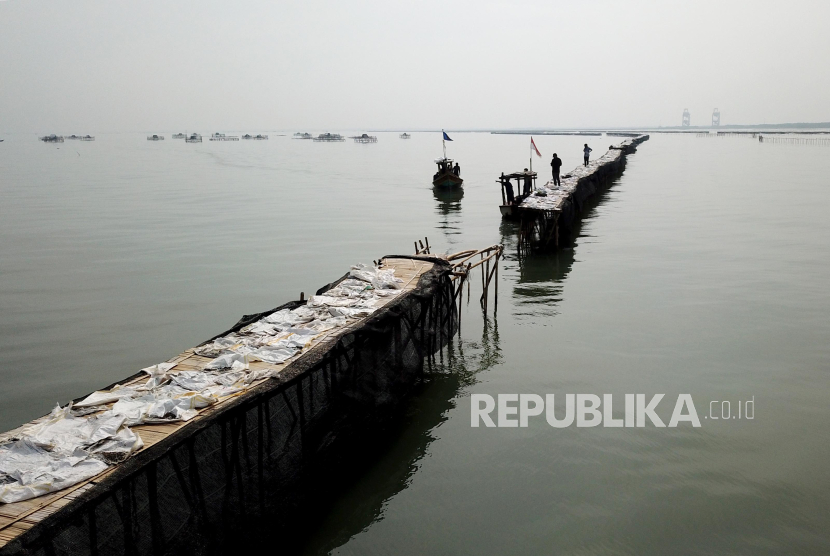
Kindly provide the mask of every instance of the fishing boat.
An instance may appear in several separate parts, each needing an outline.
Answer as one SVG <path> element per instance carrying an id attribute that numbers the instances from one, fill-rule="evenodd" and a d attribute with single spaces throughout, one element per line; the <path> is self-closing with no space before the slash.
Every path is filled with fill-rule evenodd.
<path id="1" fill-rule="evenodd" d="M 517 207 L 527 198 L 530 193 L 536 189 L 536 185 L 537 173 L 525 168 L 523 171 L 506 174 L 502 173 L 500 177 L 495 181 L 501 185 L 502 203 L 500 206 L 500 211 L 503 217 L 509 219 L 518 217 Z M 512 182 L 515 179 L 515 189 Z"/>
<path id="2" fill-rule="evenodd" d="M 345 138 L 339 134 L 325 133 L 319 135 L 312 140 L 315 142 L 341 142 L 345 141 Z"/>
<path id="3" fill-rule="evenodd" d="M 210 136 L 210 141 L 238 141 L 240 137 L 236 136 L 228 136 L 224 134 L 217 132 Z"/>
<path id="4" fill-rule="evenodd" d="M 355 143 L 377 143 L 377 137 L 369 135 L 365 133 L 359 136 L 351 136 Z"/>
<path id="5" fill-rule="evenodd" d="M 64 141 L 64 137 L 55 135 L 56 134 L 51 134 L 53 135 L 44 136 L 39 138 L 41 141 L 49 143 L 63 143 Z"/>
<path id="6" fill-rule="evenodd" d="M 268 135 L 265 135 L 259 134 L 255 136 L 248 134 L 242 135 L 242 139 L 247 140 L 266 140 L 269 138 Z"/>
<path id="7" fill-rule="evenodd" d="M 405 132 L 401 134 L 400 133 L 399 138 L 404 139 L 410 139 L 411 137 L 411 135 Z"/>
<path id="8" fill-rule="evenodd" d="M 177 133 L 170 136 L 174 139 L 186 139 L 186 134 L 182 133 Z"/>
<path id="9" fill-rule="evenodd" d="M 313 136 L 309 133 L 302 133 L 298 132 L 294 134 L 293 138 L 296 139 L 313 139 Z"/>
<path id="10" fill-rule="evenodd" d="M 155 135 L 149 136 L 148 135 L 147 140 L 152 141 L 157 141 L 164 140 L 164 136 L 162 136 L 154 134 Z"/>
<path id="11" fill-rule="evenodd" d="M 461 179 L 458 171 L 453 167 L 453 160 L 446 157 L 446 141 L 453 141 L 442 129 L 443 157 L 435 160 L 438 170 L 433 177 L 433 185 L 436 187 L 460 187 L 463 183 L 463 179 Z"/>
<path id="12" fill-rule="evenodd" d="M 200 134 L 194 133 L 185 139 L 185 142 L 190 143 L 201 143 L 202 141 L 202 137 Z"/>

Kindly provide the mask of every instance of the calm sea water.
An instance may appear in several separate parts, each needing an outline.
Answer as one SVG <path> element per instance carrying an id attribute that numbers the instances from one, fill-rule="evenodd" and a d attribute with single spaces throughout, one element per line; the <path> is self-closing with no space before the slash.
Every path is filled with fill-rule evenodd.
<path id="1" fill-rule="evenodd" d="M 499 220 L 497 174 L 522 169 L 528 162 L 528 137 L 456 133 L 448 154 L 462 164 L 463 195 L 437 196 L 431 188 L 432 159 L 442 154 L 439 135 L 415 133 L 410 141 L 382 132 L 376 145 L 320 144 L 272 135 L 269 141 L 187 144 L 182 141 L 147 142 L 144 134 L 99 134 L 93 143 L 40 144 L 34 136 L 6 136 L 0 148 L 0 423 L 3 431 L 44 413 L 54 406 L 163 360 L 229 327 L 243 314 L 268 309 L 329 282 L 353 263 L 413 250 L 412 241 L 426 235 L 439 252 L 505 243 L 508 255 L 500 274 L 498 309 L 485 317 L 474 301 L 465 311 L 461 338 L 447 356 L 446 372 L 427 382 L 403 408 L 400 423 L 323 498 L 296 550 L 303 553 L 368 554 L 830 554 L 830 433 L 828 429 L 830 381 L 830 186 L 830 148 L 761 144 L 747 138 L 709 139 L 654 134 L 629 160 L 625 173 L 587 215 L 575 246 L 551 256 L 518 257 L 513 229 Z M 470 428 L 470 393 L 606 393 L 667 394 L 657 411 L 666 421 L 678 394 L 691 393 L 703 423 L 702 428 L 551 428 L 541 418 L 520 429 Z M 583 138 L 542 136 L 536 140 L 545 157 L 534 161 L 546 176 L 551 152 L 558 151 L 566 170 L 578 165 Z M 710 401 L 730 401 L 733 415 L 739 401 L 755 399 L 755 419 L 707 420 Z M 620 138 L 588 138 L 597 156 Z"/>

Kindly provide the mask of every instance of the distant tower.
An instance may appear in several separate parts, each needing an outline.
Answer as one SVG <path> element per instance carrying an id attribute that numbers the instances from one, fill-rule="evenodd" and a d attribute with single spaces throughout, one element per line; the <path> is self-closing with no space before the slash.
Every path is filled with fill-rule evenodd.
<path id="1" fill-rule="evenodd" d="M 715 108 L 712 115 L 712 127 L 716 127 L 720 125 L 720 113 L 718 108 Z"/>
<path id="2" fill-rule="evenodd" d="M 690 114 L 688 110 L 689 109 L 684 109 L 682 123 L 682 127 L 686 127 L 690 126 Z"/>

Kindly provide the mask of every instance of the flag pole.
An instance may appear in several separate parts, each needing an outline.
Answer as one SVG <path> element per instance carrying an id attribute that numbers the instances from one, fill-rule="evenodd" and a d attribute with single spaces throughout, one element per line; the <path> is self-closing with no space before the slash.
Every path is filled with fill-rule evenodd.
<path id="1" fill-rule="evenodd" d="M 530 153 L 529 162 L 529 167 L 531 173 L 532 171 L 532 166 L 533 146 L 533 140 L 531 135 Z"/>
<path id="2" fill-rule="evenodd" d="M 445 133 L 443 129 L 442 130 L 442 139 L 443 153 L 443 157 L 446 161 L 446 148 L 445 141 L 444 136 L 445 138 Z"/>

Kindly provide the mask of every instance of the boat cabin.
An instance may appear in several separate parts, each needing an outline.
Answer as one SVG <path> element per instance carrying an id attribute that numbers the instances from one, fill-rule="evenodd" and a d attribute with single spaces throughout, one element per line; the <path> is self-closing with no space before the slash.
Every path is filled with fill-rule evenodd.
<path id="1" fill-rule="evenodd" d="M 446 187 L 459 186 L 463 183 L 463 179 L 460 178 L 460 168 L 457 169 L 454 165 L 452 159 L 444 158 L 435 159 L 437 166 L 437 171 L 434 175 L 433 180 L 433 185 L 441 187 Z"/>
<path id="2" fill-rule="evenodd" d="M 518 206 L 528 196 L 536 189 L 536 185 L 537 173 L 524 169 L 523 171 L 506 174 L 502 173 L 496 182 L 501 184 L 502 201 L 501 212 L 503 216 L 511 216 L 514 212 L 513 208 Z M 515 190 L 513 180 L 515 180 Z"/>

